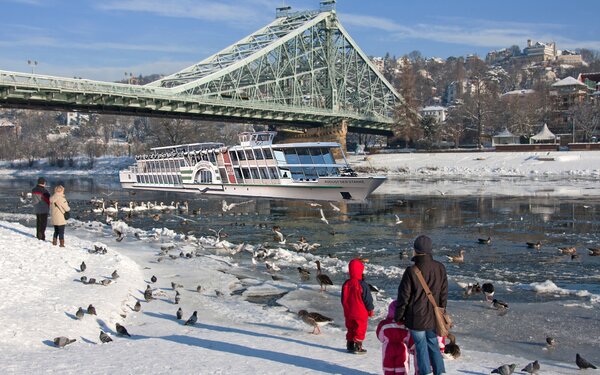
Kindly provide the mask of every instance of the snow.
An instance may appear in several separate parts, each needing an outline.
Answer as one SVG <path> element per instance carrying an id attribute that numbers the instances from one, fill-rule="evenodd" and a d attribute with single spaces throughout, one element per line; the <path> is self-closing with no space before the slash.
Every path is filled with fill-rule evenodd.
<path id="1" fill-rule="evenodd" d="M 6 221 L 0 221 L 0 305 L 0 360 L 4 373 L 49 373 L 76 374 L 141 373 L 145 374 L 250 373 L 272 374 L 299 373 L 375 374 L 381 372 L 380 345 L 372 331 L 376 324 L 386 313 L 389 299 L 376 300 L 376 319 L 371 320 L 365 346 L 369 351 L 365 356 L 345 354 L 345 332 L 339 299 L 340 287 L 336 285 L 323 294 L 314 282 L 299 284 L 294 280 L 274 281 L 262 270 L 240 267 L 230 255 L 214 255 L 216 249 L 208 238 L 196 240 L 159 227 L 151 231 L 155 236 L 122 223 L 115 224 L 125 235 L 124 241 L 116 242 L 111 226 L 95 222 L 86 223 L 70 220 L 66 233 L 66 248 L 60 248 L 34 238 L 35 229 Z M 512 356 L 495 353 L 495 338 L 491 336 L 479 346 L 461 346 L 462 356 L 457 360 L 445 360 L 448 373 L 486 374 L 503 363 L 517 363 L 519 369 L 538 358 L 545 374 L 579 374 L 575 364 L 553 361 L 542 344 L 530 343 L 531 350 L 540 354 L 534 358 L 525 358 L 516 350 Z M 334 317 L 334 324 L 322 328 L 323 335 L 310 335 L 310 329 L 295 316 L 302 307 Z M 289 292 L 275 305 L 249 303 L 244 295 L 265 296 Z M 121 276 L 107 286 L 82 284 L 78 279 L 83 275 L 99 280 L 109 278 L 115 268 Z M 173 316 L 178 307 L 183 308 L 185 320 L 196 309 L 199 319 L 195 326 L 185 326 Z M 98 316 L 85 315 L 82 321 L 72 318 L 78 307 L 87 307 L 91 302 L 97 308 Z M 478 303 L 472 307 L 486 330 L 496 319 L 488 311 L 482 315 Z M 193 259 L 165 257 L 161 262 L 158 256 L 173 246 L 173 254 L 193 250 Z M 55 348 L 50 341 L 57 336 L 76 338 L 76 342 L 62 349 Z M 181 283 L 181 305 L 174 306 L 171 282 Z M 346 264 L 336 259 L 323 260 L 323 268 L 328 272 Z M 549 281 L 532 287 L 540 291 L 559 292 L 558 288 Z M 117 322 L 128 328 L 131 338 L 117 336 L 114 327 Z M 152 286 L 156 300 L 147 303 L 142 296 L 147 284 Z M 100 328 L 108 333 L 115 342 L 101 344 L 99 340 Z M 94 244 L 106 246 L 107 254 L 91 254 Z M 280 259 L 291 263 L 301 261 L 281 251 Z M 466 336 L 468 319 L 456 331 Z M 138 299 L 142 305 L 141 312 L 133 312 L 132 307 Z M 87 271 L 79 272 L 81 261 L 86 261 Z M 154 285 L 149 282 L 153 274 L 159 279 Z M 145 234 L 138 241 L 131 233 Z M 306 254 L 305 263 L 310 262 L 312 254 Z M 459 308 L 455 320 L 461 322 Z M 196 289 L 199 284 L 203 288 L 199 294 Z M 497 324 L 511 324 L 505 319 Z M 368 272 L 380 271 L 368 268 Z"/>

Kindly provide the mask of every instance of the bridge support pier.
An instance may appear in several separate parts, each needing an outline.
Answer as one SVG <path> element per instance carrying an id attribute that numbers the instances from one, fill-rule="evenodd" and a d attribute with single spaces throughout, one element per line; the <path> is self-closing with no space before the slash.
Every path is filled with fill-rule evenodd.
<path id="1" fill-rule="evenodd" d="M 302 133 L 288 133 L 284 132 L 278 133 L 277 141 L 282 143 L 305 142 L 336 142 L 340 144 L 345 153 L 347 153 L 346 146 L 346 138 L 348 130 L 347 120 L 342 120 L 340 123 L 327 125 L 322 127 L 312 128 L 308 128 Z M 334 154 L 335 158 L 341 158 L 341 155 Z"/>

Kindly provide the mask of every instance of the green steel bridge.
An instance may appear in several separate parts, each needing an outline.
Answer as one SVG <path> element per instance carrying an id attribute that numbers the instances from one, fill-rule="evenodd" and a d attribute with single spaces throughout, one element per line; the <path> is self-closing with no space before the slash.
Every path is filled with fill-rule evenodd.
<path id="1" fill-rule="evenodd" d="M 147 116 L 155 116 L 304 127 L 317 127 L 345 122 L 351 132 L 391 135 L 395 108 L 403 99 L 371 62 L 340 23 L 336 14 L 334 1 L 321 1 L 320 10 L 295 12 L 289 7 L 277 8 L 275 21 L 232 45 L 192 66 L 144 86 L 4 71 L 0 70 L 0 107 L 15 107 Z"/>

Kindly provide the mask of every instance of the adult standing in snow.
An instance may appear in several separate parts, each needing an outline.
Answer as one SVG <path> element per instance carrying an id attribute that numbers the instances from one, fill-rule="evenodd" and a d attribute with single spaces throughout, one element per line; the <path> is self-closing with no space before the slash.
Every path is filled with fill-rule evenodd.
<path id="1" fill-rule="evenodd" d="M 405 326 L 410 329 L 415 346 L 416 360 L 420 375 L 430 374 L 433 367 L 433 374 L 438 375 L 446 372 L 436 333 L 436 320 L 434 307 L 428 298 L 415 272 L 415 267 L 420 271 L 439 307 L 445 308 L 447 304 L 448 288 L 447 273 L 443 264 L 434 260 L 432 254 L 432 241 L 428 236 L 420 235 L 414 242 L 413 260 L 416 265 L 407 267 L 403 275 L 398 291 L 397 305 L 394 320 L 398 322 L 404 322 Z"/>
<path id="2" fill-rule="evenodd" d="M 54 190 L 54 194 L 50 198 L 50 203 L 51 221 L 54 226 L 54 233 L 52 243 L 53 245 L 57 245 L 57 238 L 60 242 L 60 247 L 64 247 L 64 235 L 66 223 L 65 213 L 70 211 L 70 208 L 64 194 L 64 187 L 61 185 L 57 185 Z"/>
<path id="3" fill-rule="evenodd" d="M 32 190 L 32 203 L 36 217 L 36 238 L 45 242 L 45 233 L 47 225 L 49 210 L 50 198 L 50 194 L 46 188 L 46 180 L 42 177 L 38 177 L 37 184 Z"/>

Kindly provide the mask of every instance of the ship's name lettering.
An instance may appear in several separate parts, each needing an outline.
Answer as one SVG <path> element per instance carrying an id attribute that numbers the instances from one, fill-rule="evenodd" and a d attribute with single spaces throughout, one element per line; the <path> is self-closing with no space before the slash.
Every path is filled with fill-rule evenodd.
<path id="1" fill-rule="evenodd" d="M 363 181 L 353 180 L 330 180 L 331 183 L 336 184 L 363 184 Z"/>

